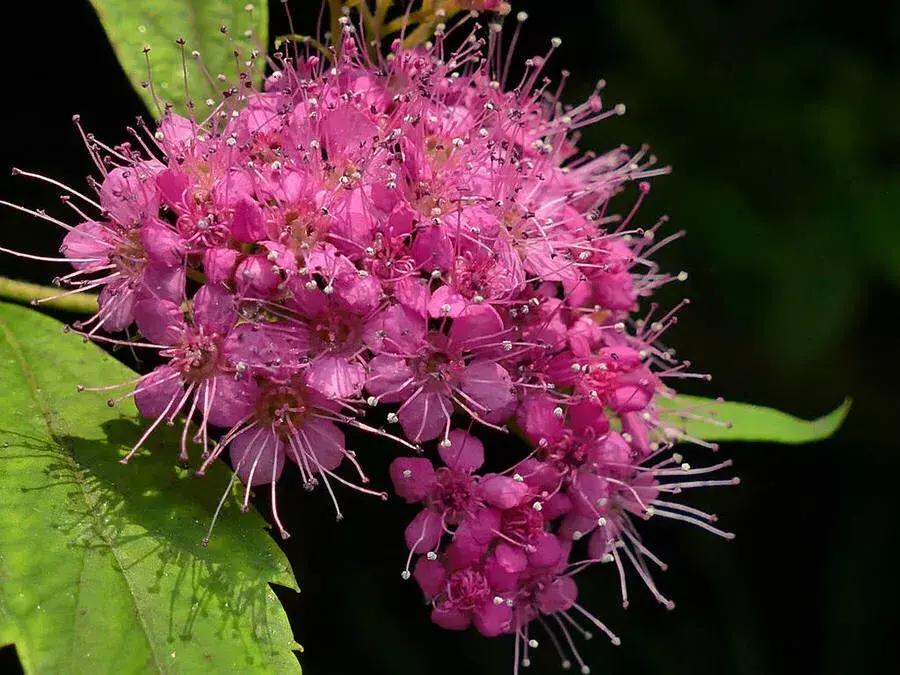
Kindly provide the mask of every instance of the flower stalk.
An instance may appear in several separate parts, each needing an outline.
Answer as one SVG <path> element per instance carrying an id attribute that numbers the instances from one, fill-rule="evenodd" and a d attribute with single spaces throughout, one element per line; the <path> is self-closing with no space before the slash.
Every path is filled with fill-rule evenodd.
<path id="1" fill-rule="evenodd" d="M 0 277 L 0 298 L 23 304 L 40 305 L 50 308 L 78 314 L 94 314 L 98 310 L 97 295 L 85 293 L 71 295 L 63 295 L 61 289 L 11 279 L 4 277 Z"/>

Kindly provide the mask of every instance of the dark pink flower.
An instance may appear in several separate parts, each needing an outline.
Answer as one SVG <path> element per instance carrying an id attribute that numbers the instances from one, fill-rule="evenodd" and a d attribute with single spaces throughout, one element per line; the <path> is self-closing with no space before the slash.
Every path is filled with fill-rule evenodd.
<path id="1" fill-rule="evenodd" d="M 142 415 L 155 420 L 151 429 L 164 420 L 173 420 L 181 413 L 186 415 L 180 459 L 186 462 L 188 458 L 187 440 L 188 424 L 192 419 L 199 423 L 193 440 L 206 444 L 209 425 L 226 428 L 236 423 L 252 410 L 252 399 L 246 395 L 245 387 L 235 379 L 236 372 L 225 356 L 225 339 L 238 319 L 233 296 L 218 286 L 203 286 L 194 297 L 190 314 L 186 318 L 179 305 L 163 300 L 141 300 L 135 310 L 138 325 L 145 338 L 164 347 L 159 353 L 168 362 L 142 378 L 134 392 L 135 402 Z"/>
<path id="2" fill-rule="evenodd" d="M 367 342 L 376 355 L 370 363 L 370 375 L 365 387 L 382 403 L 403 402 L 396 413 L 407 437 L 416 443 L 448 436 L 454 405 L 459 407 L 479 422 L 493 426 L 508 419 L 514 409 L 516 398 L 509 373 L 490 355 L 500 345 L 505 334 L 502 321 L 496 311 L 488 306 L 470 307 L 453 321 L 448 333 L 427 331 L 426 320 L 402 306 L 396 305 L 386 310 L 371 326 Z"/>

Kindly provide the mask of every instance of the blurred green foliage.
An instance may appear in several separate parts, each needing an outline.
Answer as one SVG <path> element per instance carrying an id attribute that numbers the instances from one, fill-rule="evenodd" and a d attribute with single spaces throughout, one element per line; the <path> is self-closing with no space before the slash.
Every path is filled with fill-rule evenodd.
<path id="1" fill-rule="evenodd" d="M 846 338 L 870 283 L 900 284 L 900 162 L 900 126 L 890 124 L 900 101 L 897 64 L 898 6 L 884 2 L 881 11 L 858 6 L 852 17 L 834 14 L 816 2 L 723 2 L 692 0 L 675 3 L 634 0 L 586 3 L 578 12 L 592 15 L 585 23 L 599 28 L 599 45 L 611 58 L 599 64 L 613 98 L 627 102 L 629 113 L 614 132 L 597 126 L 585 140 L 592 146 L 611 132 L 635 142 L 648 141 L 663 161 L 674 164 L 675 176 L 657 182 L 656 199 L 690 235 L 678 253 L 698 277 L 694 290 L 713 294 L 734 331 L 749 335 L 770 358 L 798 368 L 823 356 Z M 585 78 L 593 68 L 581 66 L 575 77 Z M 857 26 L 867 28 L 869 36 L 850 34 Z M 584 43 L 576 37 L 567 41 L 577 49 Z"/>

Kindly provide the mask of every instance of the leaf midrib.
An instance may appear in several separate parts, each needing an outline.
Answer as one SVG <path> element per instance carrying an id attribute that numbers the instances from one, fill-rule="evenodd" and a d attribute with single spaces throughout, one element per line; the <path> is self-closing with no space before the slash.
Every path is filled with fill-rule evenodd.
<path id="1" fill-rule="evenodd" d="M 153 657 L 158 672 L 166 672 L 165 661 L 158 652 L 137 599 L 125 566 L 110 538 L 104 533 L 89 497 L 83 471 L 72 453 L 72 449 L 59 435 L 52 424 L 53 414 L 45 399 L 40 395 L 38 383 L 14 333 L 10 331 L 5 321 L 0 317 L 0 331 L 10 348 L 29 387 L 31 397 L 36 404 L 46 428 L 48 435 L 55 445 L 65 451 L 58 454 L 68 465 L 71 473 L 80 490 L 92 522 L 92 529 L 105 543 L 115 559 L 119 570 L 129 590 L 129 596 L 142 629 L 143 636 Z M 83 575 L 86 553 L 82 552 L 81 561 L 82 569 L 79 575 L 79 582 Z"/>

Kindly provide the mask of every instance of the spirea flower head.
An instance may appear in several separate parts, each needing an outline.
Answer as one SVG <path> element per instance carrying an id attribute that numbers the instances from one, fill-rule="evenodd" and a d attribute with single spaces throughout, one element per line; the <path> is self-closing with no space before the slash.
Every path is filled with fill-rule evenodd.
<path id="1" fill-rule="evenodd" d="M 90 338 L 158 350 L 163 362 L 128 391 L 149 422 L 126 462 L 160 424 L 182 420 L 180 460 L 200 450 L 200 474 L 224 455 L 245 487 L 269 486 L 278 531 L 287 537 L 276 507 L 276 486 L 288 461 L 294 464 L 306 489 L 324 485 L 340 518 L 339 486 L 387 498 L 369 485 L 363 458 L 347 446 L 347 427 L 393 439 L 400 454 L 389 470 L 394 493 L 417 509 L 404 535 L 409 557 L 402 578 L 414 577 L 431 606 L 431 619 L 442 628 L 515 636 L 515 669 L 528 664 L 541 629 L 566 663 L 590 672 L 572 639 L 598 629 L 618 645 L 619 639 L 578 600 L 576 576 L 603 563 L 617 570 L 623 606 L 628 604 L 628 578 L 636 577 L 662 605 L 672 607 L 653 579 L 651 567 L 666 568 L 641 539 L 637 525 L 650 517 L 683 521 L 730 539 L 713 524 L 715 517 L 675 500 L 687 488 L 735 483 L 708 477 L 729 463 L 694 468 L 670 448 L 687 437 L 660 413 L 676 379 L 696 376 L 660 342 L 682 305 L 666 313 L 644 302 L 661 286 L 686 278 L 661 272 L 651 256 L 681 233 L 659 238 L 665 219 L 644 226 L 639 210 L 654 177 L 669 172 L 644 148 L 582 154 L 576 145 L 581 129 L 625 112 L 623 105 L 606 105 L 603 81 L 584 102 L 567 106 L 547 75 L 548 61 L 562 42 L 554 38 L 545 54 L 527 59 L 515 78 L 498 23 L 484 28 L 467 19 L 436 28 L 433 42 L 415 45 L 398 37 L 382 55 L 373 52 L 353 22 L 344 16 L 332 45 L 292 44 L 272 58 L 276 67 L 258 92 L 241 79 L 203 120 L 167 111 L 153 133 L 134 133 L 136 143 L 109 148 L 85 136 L 100 175 L 92 198 L 71 189 L 66 202 L 78 216 L 60 248 L 75 270 L 59 280 L 75 290 L 100 289 L 100 310 L 75 328 Z M 517 431 L 534 449 L 516 460 L 479 439 L 481 430 Z M 459 2 L 468 9 L 503 10 L 505 2 Z M 138 330 L 139 340 L 104 337 L 102 333 Z"/>

